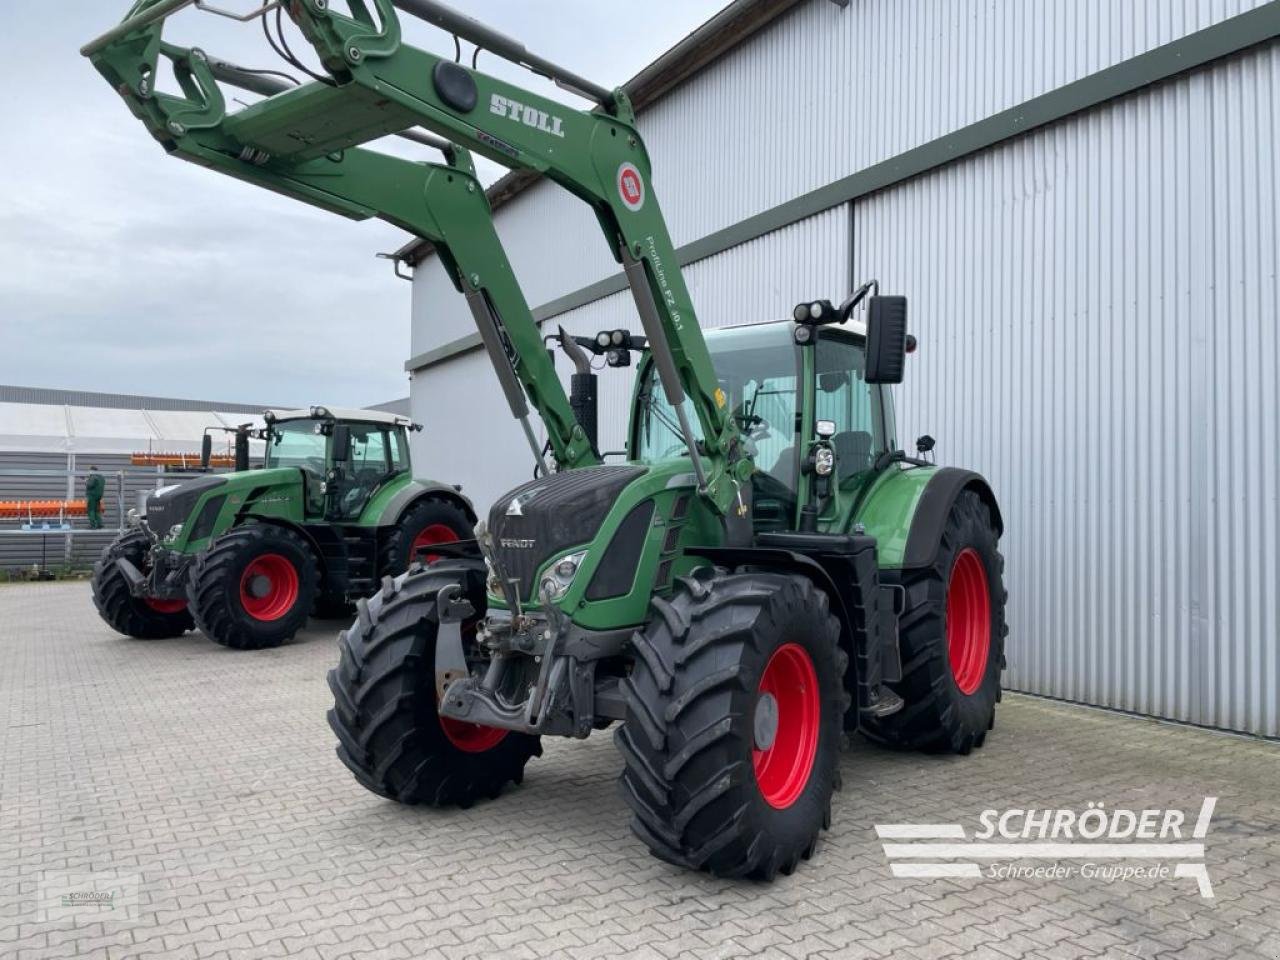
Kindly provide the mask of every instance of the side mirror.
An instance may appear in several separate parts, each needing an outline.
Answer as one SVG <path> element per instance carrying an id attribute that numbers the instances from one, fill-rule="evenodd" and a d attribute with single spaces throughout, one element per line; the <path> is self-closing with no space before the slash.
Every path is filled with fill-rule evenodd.
<path id="1" fill-rule="evenodd" d="M 201 469 L 205 470 L 209 469 L 212 452 L 212 437 L 207 431 L 202 435 L 201 452 Z"/>
<path id="2" fill-rule="evenodd" d="M 907 338 L 907 299 L 902 296 L 872 296 L 868 305 L 866 363 L 864 381 L 873 384 L 885 383 L 892 384 L 901 383 L 904 375 Z"/>
<path id="3" fill-rule="evenodd" d="M 345 424 L 335 424 L 332 433 L 332 457 L 335 462 L 344 462 L 350 460 L 352 439 L 350 427 Z"/>

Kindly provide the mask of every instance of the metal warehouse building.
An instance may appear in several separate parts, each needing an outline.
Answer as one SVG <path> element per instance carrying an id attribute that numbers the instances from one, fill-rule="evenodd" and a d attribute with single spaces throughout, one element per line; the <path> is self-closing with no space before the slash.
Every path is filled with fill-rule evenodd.
<path id="1" fill-rule="evenodd" d="M 1004 510 L 1010 633 L 1007 687 L 1220 728 L 1280 736 L 1280 426 L 1276 183 L 1280 122 L 1280 3 L 1243 0 L 780 0 L 739 0 L 629 83 L 654 166 L 654 178 L 703 326 L 785 317 L 800 298 L 840 298 L 865 278 L 910 298 L 911 326 L 922 344 L 897 395 L 900 443 L 926 432 L 939 438 L 939 461 L 974 467 L 990 478 Z M 402 251 L 414 265 L 412 412 L 429 427 L 415 453 L 420 471 L 463 484 L 483 506 L 530 474 L 526 447 L 502 400 L 464 305 L 428 248 Z M 588 207 L 548 182 L 512 174 L 491 189 L 498 228 L 537 318 L 579 333 L 639 324 L 629 292 Z M 601 376 L 601 449 L 621 448 L 631 383 L 625 370 Z"/>

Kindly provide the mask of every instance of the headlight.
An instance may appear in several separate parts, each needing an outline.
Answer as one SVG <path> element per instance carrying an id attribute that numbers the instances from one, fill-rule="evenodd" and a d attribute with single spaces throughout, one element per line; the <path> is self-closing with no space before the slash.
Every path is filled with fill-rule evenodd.
<path id="1" fill-rule="evenodd" d="M 183 531 L 183 523 L 179 523 L 171 526 L 168 531 L 165 537 L 165 540 L 171 542 L 180 537 Z"/>
<path id="2" fill-rule="evenodd" d="M 564 556 L 553 562 L 542 575 L 539 586 L 538 597 L 550 600 L 558 600 L 566 594 L 574 579 L 586 555 L 586 551 L 582 551 Z"/>
<path id="3" fill-rule="evenodd" d="M 817 475 L 826 477 L 831 474 L 833 470 L 835 459 L 833 450 L 829 447 L 822 446 L 816 449 L 814 455 L 814 470 Z"/>

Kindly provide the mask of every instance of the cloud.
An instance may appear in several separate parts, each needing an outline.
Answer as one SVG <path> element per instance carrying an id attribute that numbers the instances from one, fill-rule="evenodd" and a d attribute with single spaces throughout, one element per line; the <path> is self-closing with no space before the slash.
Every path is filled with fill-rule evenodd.
<path id="1" fill-rule="evenodd" d="M 356 224 L 166 156 L 76 50 L 125 13 L 126 0 L 59 0 L 55 17 L 47 0 L 17 0 L 6 5 L 8 27 L 0 43 L 9 76 L 23 78 L 0 102 L 0 156 L 5 157 L 6 195 L 0 207 L 0 383 L 222 399 L 239 402 L 365 404 L 408 393 L 403 363 L 409 353 L 410 288 L 373 254 L 399 248 L 409 237 L 379 221 Z M 603 84 L 619 84 L 721 6 L 712 0 L 620 6 L 587 0 L 459 2 L 458 7 Z M 245 65 L 279 67 L 258 29 L 189 11 L 175 18 L 165 38 L 199 46 Z M 544 81 L 481 52 L 480 67 L 543 93 L 581 104 Z M 407 23 L 410 42 L 452 55 L 452 40 L 422 24 Z M 393 153 L 422 157 L 415 147 L 384 142 Z M 482 177 L 490 181 L 505 171 L 480 160 Z M 248 11 L 245 0 L 222 1 Z M 307 50 L 295 32 L 295 51 Z"/>

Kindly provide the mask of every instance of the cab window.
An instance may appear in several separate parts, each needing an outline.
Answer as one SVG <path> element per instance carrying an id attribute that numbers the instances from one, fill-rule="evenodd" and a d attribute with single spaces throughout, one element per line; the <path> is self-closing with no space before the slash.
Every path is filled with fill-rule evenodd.
<path id="1" fill-rule="evenodd" d="M 379 476 L 390 471 L 389 462 L 388 439 L 386 429 L 373 425 L 354 425 L 351 430 L 351 449 L 350 464 L 355 473 Z"/>
<path id="2" fill-rule="evenodd" d="M 406 435 L 404 429 L 398 428 L 386 434 L 389 453 L 389 459 L 390 469 L 397 472 L 407 470 L 409 466 L 409 460 Z"/>
<path id="3" fill-rule="evenodd" d="M 836 454 L 836 472 L 839 480 L 849 479 L 869 469 L 878 453 L 883 449 L 882 432 L 873 395 L 873 386 L 864 382 L 865 356 L 862 343 L 829 331 L 823 331 L 815 347 L 815 420 L 828 420 L 834 422 L 836 430 L 831 442 Z"/>
<path id="4" fill-rule="evenodd" d="M 266 449 L 265 464 L 266 468 L 300 467 L 322 476 L 325 470 L 327 437 L 319 432 L 320 422 L 312 419 L 300 419 L 274 424 L 271 429 L 271 437 Z"/>
<path id="5" fill-rule="evenodd" d="M 773 324 L 708 332 L 707 343 L 726 404 L 758 469 L 789 490 L 796 490 L 798 457 L 795 439 L 799 356 L 787 324 Z M 650 462 L 687 455 L 675 411 L 667 401 L 654 366 L 650 365 L 640 387 L 637 419 L 633 441 L 633 457 L 639 461 Z M 691 401 L 686 399 L 683 407 L 696 439 L 702 440 L 702 431 Z"/>

